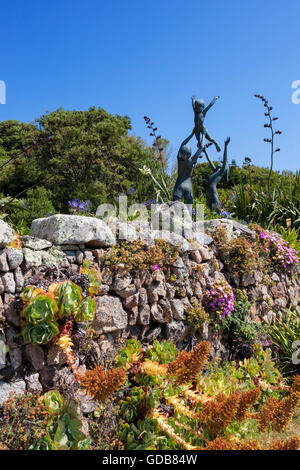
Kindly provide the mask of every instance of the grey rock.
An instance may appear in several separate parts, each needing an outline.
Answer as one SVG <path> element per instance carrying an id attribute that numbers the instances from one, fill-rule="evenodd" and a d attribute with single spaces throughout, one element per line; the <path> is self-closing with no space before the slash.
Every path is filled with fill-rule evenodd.
<path id="1" fill-rule="evenodd" d="M 118 225 L 118 240 L 134 241 L 138 239 L 138 234 L 134 226 L 131 224 L 123 222 L 119 222 Z"/>
<path id="2" fill-rule="evenodd" d="M 14 230 L 5 222 L 1 219 L 0 220 L 0 248 L 5 248 L 7 244 L 11 242 L 14 238 L 15 234 Z"/>
<path id="3" fill-rule="evenodd" d="M 11 270 L 15 269 L 20 266 L 23 260 L 23 254 L 22 250 L 18 249 L 10 248 L 8 248 L 6 249 L 7 253 L 7 260 L 8 258 L 9 267 Z"/>
<path id="4" fill-rule="evenodd" d="M 21 347 L 15 347 L 9 349 L 9 353 L 10 363 L 13 369 L 16 370 L 22 365 L 22 351 Z"/>
<path id="5" fill-rule="evenodd" d="M 47 240 L 38 238 L 36 237 L 25 235 L 26 236 L 21 236 L 21 243 L 23 248 L 27 248 L 38 251 L 43 250 L 49 248 L 51 248 L 52 244 L 52 243 Z"/>
<path id="6" fill-rule="evenodd" d="M 192 260 L 196 262 L 198 264 L 200 264 L 202 262 L 202 258 L 199 250 L 194 250 L 190 252 L 190 256 Z"/>
<path id="7" fill-rule="evenodd" d="M 23 290 L 24 282 L 24 277 L 22 271 L 20 267 L 17 267 L 14 271 L 14 276 L 16 288 L 16 292 L 19 293 Z"/>
<path id="8" fill-rule="evenodd" d="M 54 366 L 46 366 L 41 370 L 40 375 L 40 381 L 43 387 L 47 390 L 57 389 L 61 392 L 65 392 L 70 391 L 76 387 L 76 380 L 72 372 L 66 367 L 62 368 L 63 369 L 58 369 Z"/>
<path id="9" fill-rule="evenodd" d="M 172 310 L 174 319 L 177 320 L 183 320 L 184 316 L 184 305 L 181 299 L 174 299 L 170 302 Z"/>
<path id="10" fill-rule="evenodd" d="M 24 256 L 25 260 L 25 269 L 27 269 L 33 266 L 40 266 L 42 263 L 42 256 L 43 252 L 41 251 L 33 250 L 28 248 L 24 248 L 23 251 Z"/>
<path id="11" fill-rule="evenodd" d="M 205 246 L 201 246 L 199 249 L 200 254 L 202 259 L 202 261 L 207 261 L 213 258 L 213 252 L 206 247 Z"/>
<path id="12" fill-rule="evenodd" d="M 170 303 L 167 299 L 160 299 L 159 302 L 160 307 L 162 308 L 163 315 L 165 322 L 169 322 L 173 319 L 172 310 Z"/>
<path id="13" fill-rule="evenodd" d="M 190 331 L 191 327 L 183 322 L 184 321 L 176 322 L 178 321 L 173 321 L 165 325 L 165 332 L 164 332 L 166 339 L 168 339 L 172 341 L 176 346 L 180 346 L 182 342 L 187 335 Z"/>
<path id="14" fill-rule="evenodd" d="M 154 327 L 154 328 L 149 330 L 144 336 L 143 342 L 151 343 L 158 338 L 161 333 L 162 329 L 162 327 L 158 325 L 159 326 Z"/>
<path id="15" fill-rule="evenodd" d="M 78 390 L 78 392 L 76 392 L 76 399 L 79 403 L 81 413 L 86 414 L 92 413 L 94 411 L 99 407 L 99 403 L 92 398 L 92 397 L 82 390 Z"/>
<path id="16" fill-rule="evenodd" d="M 100 288 L 99 289 L 98 295 L 104 295 L 108 294 L 110 288 L 109 286 L 105 284 L 101 284 Z"/>
<path id="17" fill-rule="evenodd" d="M 78 252 L 80 250 L 79 245 L 69 244 L 65 244 L 67 245 L 62 245 L 58 246 L 58 248 L 64 251 L 73 251 Z"/>
<path id="18" fill-rule="evenodd" d="M 95 217 L 78 216 L 73 215 L 58 214 L 47 218 L 34 219 L 31 226 L 31 235 L 34 236 L 45 239 L 57 245 L 70 244 L 83 244 L 96 247 L 115 245 L 116 240 L 108 226 L 101 220 Z"/>
<path id="19" fill-rule="evenodd" d="M 115 293 L 120 297 L 124 299 L 133 295 L 137 292 L 136 286 L 134 284 L 130 284 L 129 286 L 124 289 L 121 290 L 115 289 Z"/>
<path id="20" fill-rule="evenodd" d="M 45 359 L 43 347 L 36 345 L 29 344 L 25 346 L 25 355 L 32 365 L 33 367 L 36 371 L 40 371 L 45 365 Z"/>
<path id="21" fill-rule="evenodd" d="M 38 393 L 42 392 L 43 388 L 39 380 L 39 375 L 40 374 L 37 373 L 26 376 L 25 375 L 26 388 L 29 393 Z"/>
<path id="22" fill-rule="evenodd" d="M 150 322 L 150 307 L 149 305 L 145 305 L 139 309 L 138 323 L 145 326 L 146 324 L 147 326 Z"/>
<path id="23" fill-rule="evenodd" d="M 80 266 L 83 262 L 84 256 L 83 252 L 80 251 L 80 253 L 79 251 L 76 257 L 76 261 Z"/>
<path id="24" fill-rule="evenodd" d="M 226 219 L 212 219 L 210 220 L 205 220 L 204 223 L 204 230 L 209 233 L 207 234 L 209 235 L 214 233 L 217 227 L 221 225 L 222 226 L 226 228 L 227 234 L 229 238 L 230 239 L 231 239 L 233 232 L 233 225 L 232 220 Z"/>
<path id="25" fill-rule="evenodd" d="M 61 349 L 56 345 L 55 344 L 51 344 L 48 349 L 47 358 L 47 364 L 48 366 L 55 365 L 61 365 L 66 364 L 67 360 L 66 356 L 65 355 Z"/>
<path id="26" fill-rule="evenodd" d="M 249 235 L 253 238 L 257 237 L 256 236 L 256 233 L 248 227 L 245 225 L 241 223 L 234 220 L 231 220 L 231 224 L 232 224 L 234 230 L 240 231 L 243 235 L 245 234 Z"/>
<path id="27" fill-rule="evenodd" d="M 112 286 L 111 289 L 117 291 L 121 291 L 128 287 L 131 283 L 132 282 L 132 278 L 130 275 L 127 275 L 123 276 L 116 276 L 115 278 Z"/>
<path id="28" fill-rule="evenodd" d="M 158 306 L 156 303 L 151 306 L 151 318 L 154 322 L 161 323 L 165 323 L 165 321 L 162 308 L 159 304 Z"/>
<path id="29" fill-rule="evenodd" d="M 8 322 L 16 326 L 20 326 L 20 316 L 17 311 L 16 304 L 16 299 L 14 295 L 7 293 L 4 296 L 4 314 Z"/>
<path id="30" fill-rule="evenodd" d="M 107 295 L 105 295 L 100 297 L 96 297 L 97 308 L 96 309 L 95 318 L 93 322 L 92 327 L 96 332 L 101 333 L 107 333 L 118 330 L 123 329 L 127 326 L 127 313 L 123 308 L 120 298 L 114 297 Z"/>
<path id="31" fill-rule="evenodd" d="M 6 251 L 2 250 L 0 252 L 0 271 L 7 272 L 8 272 L 10 268 L 9 267 L 7 257 Z"/>
<path id="32" fill-rule="evenodd" d="M 184 203 L 177 201 L 173 201 L 155 205 L 153 210 L 151 214 L 151 224 L 154 230 L 165 230 L 176 233 L 184 237 L 186 230 L 191 230 L 192 226 L 192 219 L 187 207 Z"/>
<path id="33" fill-rule="evenodd" d="M 129 296 L 123 300 L 123 306 L 129 310 L 131 310 L 138 306 L 139 302 L 139 293 L 135 293 L 134 295 L 130 296 Z"/>
<path id="34" fill-rule="evenodd" d="M 84 253 L 84 258 L 89 261 L 94 261 L 94 257 L 92 251 L 88 250 L 85 250 Z"/>
<path id="35" fill-rule="evenodd" d="M 52 266 L 59 265 L 65 257 L 65 253 L 61 250 L 55 247 L 51 247 L 50 249 L 46 251 L 42 251 L 42 263 L 48 266 Z M 76 259 L 74 256 L 74 261 L 75 263 Z"/>
<path id="36" fill-rule="evenodd" d="M 14 280 L 14 275 L 12 272 L 8 272 L 3 275 L 2 276 L 2 280 L 5 292 L 7 293 L 14 294 L 16 289 L 15 278 Z"/>
<path id="37" fill-rule="evenodd" d="M 245 287 L 247 287 L 251 285 L 254 285 L 256 281 L 254 275 L 251 273 L 245 273 L 243 276 L 242 281 L 242 285 Z"/>
<path id="38" fill-rule="evenodd" d="M 181 252 L 187 251 L 189 250 L 190 246 L 189 242 L 184 238 L 182 236 L 175 233 L 164 230 L 159 231 L 155 230 L 152 233 L 152 237 L 155 239 L 162 239 L 169 243 L 170 245 L 175 247 L 179 247 Z"/>
<path id="39" fill-rule="evenodd" d="M 122 343 L 125 343 L 126 340 L 132 338 L 139 339 L 141 335 L 142 327 L 141 325 L 135 325 L 131 326 L 129 325 L 123 330 L 122 335 Z"/>
<path id="40" fill-rule="evenodd" d="M 26 387 L 25 381 L 23 380 L 19 380 L 11 383 L 0 382 L 0 406 L 4 404 L 5 402 L 9 400 L 11 394 L 17 395 L 21 395 L 24 394 Z"/>
<path id="41" fill-rule="evenodd" d="M 111 360 L 115 357 L 116 349 L 115 340 L 112 334 L 107 334 L 105 338 L 100 342 L 100 346 L 101 354 L 104 360 Z"/>
<path id="42" fill-rule="evenodd" d="M 4 288 L 3 282 L 0 276 L 0 295 L 3 294 L 5 289 Z"/>

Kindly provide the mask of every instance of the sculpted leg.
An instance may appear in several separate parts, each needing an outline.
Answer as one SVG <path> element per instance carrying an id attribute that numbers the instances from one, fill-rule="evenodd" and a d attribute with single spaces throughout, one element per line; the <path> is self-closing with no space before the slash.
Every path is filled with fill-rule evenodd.
<path id="1" fill-rule="evenodd" d="M 221 149 L 220 148 L 217 142 L 209 135 L 207 130 L 205 128 L 205 132 L 204 130 L 203 136 L 205 136 L 207 140 L 215 145 L 217 151 L 220 152 Z"/>

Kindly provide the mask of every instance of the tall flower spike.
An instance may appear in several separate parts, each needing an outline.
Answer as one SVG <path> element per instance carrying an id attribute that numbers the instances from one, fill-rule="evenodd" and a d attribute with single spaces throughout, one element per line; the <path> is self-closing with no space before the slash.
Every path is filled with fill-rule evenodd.
<path id="1" fill-rule="evenodd" d="M 169 375 L 176 376 L 176 380 L 178 384 L 182 384 L 194 381 L 198 375 L 204 367 L 209 357 L 210 349 L 210 343 L 207 341 L 202 341 L 190 352 L 182 351 L 173 362 L 167 365 L 167 371 Z"/>
<path id="2" fill-rule="evenodd" d="M 81 377 L 81 387 L 86 390 L 88 394 L 101 403 L 114 393 L 121 388 L 126 381 L 127 377 L 127 372 L 123 367 L 116 368 L 109 370 L 104 370 L 102 366 L 99 366 L 85 372 Z"/>

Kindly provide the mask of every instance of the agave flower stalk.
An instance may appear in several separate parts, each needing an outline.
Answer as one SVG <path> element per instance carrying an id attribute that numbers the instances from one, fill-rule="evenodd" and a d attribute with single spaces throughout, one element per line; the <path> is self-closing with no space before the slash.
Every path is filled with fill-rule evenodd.
<path id="1" fill-rule="evenodd" d="M 263 96 L 258 94 L 253 95 L 264 103 L 264 107 L 266 108 L 265 116 L 267 117 L 268 121 L 268 122 L 264 124 L 264 128 L 270 128 L 271 138 L 264 138 L 264 142 L 270 143 L 271 147 L 271 151 L 270 155 L 271 161 L 270 169 L 269 173 L 267 186 L 268 190 L 269 193 L 270 191 L 271 175 L 272 175 L 274 160 L 274 153 L 279 152 L 280 148 L 273 148 L 275 147 L 274 142 L 275 135 L 279 135 L 283 133 L 279 130 L 274 130 L 273 126 L 273 122 L 279 119 L 277 118 L 279 117 L 272 117 L 271 112 L 273 109 L 273 107 L 269 105 L 269 103 L 267 99 Z"/>

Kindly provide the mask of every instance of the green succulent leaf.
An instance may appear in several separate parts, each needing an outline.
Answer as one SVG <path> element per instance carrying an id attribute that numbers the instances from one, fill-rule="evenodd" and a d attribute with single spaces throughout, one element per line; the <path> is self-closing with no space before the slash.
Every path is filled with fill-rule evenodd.
<path id="1" fill-rule="evenodd" d="M 30 323 L 26 323 L 22 329 L 22 334 L 25 342 L 29 342 L 33 344 L 47 344 L 53 337 L 57 335 L 59 331 L 58 326 L 56 322 L 46 322 L 42 323 L 39 323 L 35 325 Z"/>
<path id="2" fill-rule="evenodd" d="M 91 297 L 86 297 L 81 303 L 74 317 L 77 322 L 89 322 L 93 321 L 95 315 L 96 307 L 96 301 Z"/>
<path id="3" fill-rule="evenodd" d="M 34 286 L 26 286 L 23 291 L 20 295 L 20 297 L 23 303 L 25 304 L 29 303 L 33 295 L 34 291 Z"/>
<path id="4" fill-rule="evenodd" d="M 54 318 L 54 316 L 58 309 L 56 301 L 48 295 L 44 294 L 40 294 L 34 298 L 24 309 L 23 314 L 27 322 L 34 324 L 45 322 L 51 322 Z"/>
<path id="5" fill-rule="evenodd" d="M 63 318 L 64 316 L 75 315 L 77 311 L 82 300 L 82 288 L 70 281 L 65 281 L 60 285 L 58 292 L 58 296 L 59 318 Z"/>
<path id="6" fill-rule="evenodd" d="M 58 390 L 53 390 L 44 394 L 43 399 L 43 404 L 48 407 L 51 412 L 56 413 L 60 412 L 62 410 L 64 402 L 63 398 L 59 392 Z"/>

